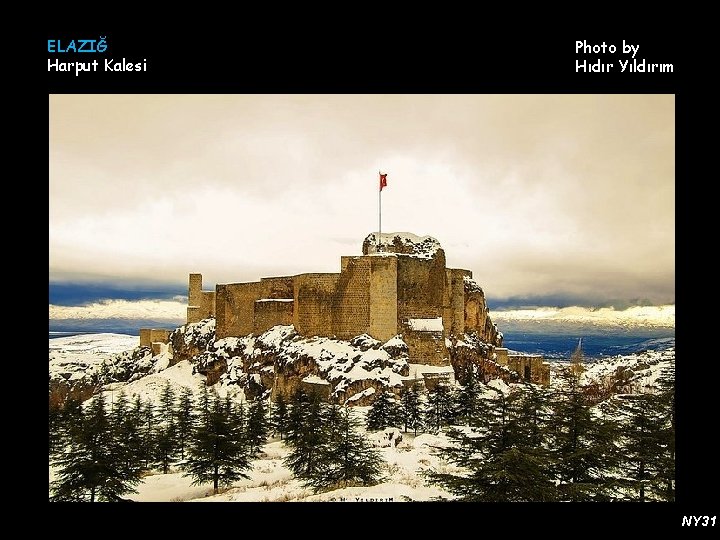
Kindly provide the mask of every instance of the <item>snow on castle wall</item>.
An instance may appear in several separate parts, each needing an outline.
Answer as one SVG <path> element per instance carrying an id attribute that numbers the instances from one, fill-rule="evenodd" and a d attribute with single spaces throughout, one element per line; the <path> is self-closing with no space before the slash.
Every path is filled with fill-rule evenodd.
<path id="1" fill-rule="evenodd" d="M 435 365 L 448 365 L 450 361 L 444 338 L 471 330 L 477 331 L 480 338 L 494 345 L 499 345 L 497 329 L 489 319 L 482 289 L 471 279 L 472 273 L 467 270 L 446 268 L 445 254 L 438 241 L 431 237 L 420 237 L 407 233 L 384 233 L 379 247 L 375 233 L 367 236 L 363 243 L 363 255 L 341 257 L 341 273 L 311 273 L 275 278 L 264 278 L 257 282 L 217 285 L 212 298 L 214 304 L 211 310 L 207 304 L 211 299 L 202 289 L 202 275 L 190 274 L 188 322 L 207 317 L 210 312 L 216 317 L 218 339 L 260 334 L 276 325 L 292 324 L 300 336 L 322 336 L 348 340 L 363 333 L 385 342 L 400 332 L 408 345 L 410 358 L 414 362 Z M 434 320 L 437 327 L 430 331 L 414 327 L 410 320 Z"/>

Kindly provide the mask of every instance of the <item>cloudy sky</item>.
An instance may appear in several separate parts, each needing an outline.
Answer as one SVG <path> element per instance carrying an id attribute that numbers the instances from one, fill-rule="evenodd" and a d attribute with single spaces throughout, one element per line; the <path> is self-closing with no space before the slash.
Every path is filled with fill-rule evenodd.
<path id="1" fill-rule="evenodd" d="M 202 271 L 206 284 L 257 280 L 263 276 L 339 271 L 340 255 L 360 254 L 363 237 L 377 229 L 378 169 L 387 172 L 388 186 L 383 192 L 383 231 L 407 231 L 436 237 L 443 245 L 449 266 L 471 269 L 495 308 L 649 306 L 675 303 L 675 116 L 673 95 L 51 95 L 49 106 L 49 194 L 50 304 L 113 306 L 131 310 L 130 302 L 151 298 L 159 308 L 185 289 L 188 272 Z"/>

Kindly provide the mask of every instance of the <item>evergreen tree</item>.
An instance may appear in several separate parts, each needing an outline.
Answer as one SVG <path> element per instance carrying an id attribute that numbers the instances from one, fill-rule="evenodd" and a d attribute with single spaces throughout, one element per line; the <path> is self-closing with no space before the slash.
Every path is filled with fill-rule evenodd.
<path id="1" fill-rule="evenodd" d="M 333 416 L 338 415 L 338 421 L 332 424 L 328 424 L 328 429 L 324 430 L 327 440 L 322 443 L 323 454 L 322 458 L 323 468 L 322 473 L 314 475 L 308 479 L 308 484 L 312 485 L 316 491 L 333 487 L 345 487 L 353 485 L 373 485 L 379 480 L 382 460 L 379 452 L 371 446 L 363 434 L 358 431 L 360 423 L 354 416 L 348 406 L 343 410 L 336 406 L 330 407 L 335 410 Z"/>
<path id="2" fill-rule="evenodd" d="M 122 458 L 118 451 L 118 444 L 114 437 L 103 394 L 97 394 L 84 412 L 81 408 L 81 423 L 69 432 L 69 442 L 64 453 L 57 460 L 58 469 L 57 480 L 50 485 L 54 494 L 51 500 L 64 501 L 88 501 L 93 502 L 97 500 L 114 501 L 119 500 L 123 494 L 137 491 L 133 488 L 140 480 L 140 474 L 124 469 Z"/>
<path id="3" fill-rule="evenodd" d="M 144 405 L 141 399 L 140 395 L 136 395 L 130 404 L 126 415 L 123 422 L 120 423 L 116 418 L 114 421 L 114 428 L 118 438 L 121 442 L 122 446 L 122 454 L 125 459 L 125 467 L 129 470 L 143 471 L 147 469 L 145 457 L 145 439 L 143 427 L 143 419 Z"/>
<path id="4" fill-rule="evenodd" d="M 479 397 L 481 389 L 477 381 L 477 377 L 472 367 L 468 372 L 465 385 L 461 387 L 460 391 L 456 395 L 454 408 L 458 416 L 467 426 L 474 425 L 474 419 L 479 416 L 481 404 Z"/>
<path id="5" fill-rule="evenodd" d="M 168 473 L 170 464 L 176 455 L 177 449 L 177 425 L 175 415 L 175 394 L 171 386 L 169 381 L 167 381 L 160 395 L 160 403 L 158 409 L 158 419 L 155 436 L 154 445 L 154 455 L 155 461 L 159 463 L 164 474 Z"/>
<path id="6" fill-rule="evenodd" d="M 430 472 L 430 480 L 441 485 L 462 500 L 491 502 L 546 501 L 554 500 L 555 492 L 553 483 L 541 458 L 529 448 L 518 423 L 516 400 L 520 397 L 516 394 L 506 395 L 496 390 L 490 398 L 480 398 L 488 401 L 486 409 L 488 413 L 475 419 L 476 427 L 448 430 L 448 436 L 454 443 L 437 451 L 447 461 L 465 469 L 460 473 L 446 473 Z"/>
<path id="7" fill-rule="evenodd" d="M 81 429 L 84 416 L 83 406 L 81 401 L 75 398 L 68 398 L 65 403 L 61 413 L 59 431 L 59 439 L 58 443 L 60 447 L 59 450 L 64 451 L 65 445 L 69 444 L 74 430 Z"/>
<path id="8" fill-rule="evenodd" d="M 552 414 L 551 395 L 548 389 L 531 383 L 524 383 L 519 398 L 515 403 L 517 410 L 517 428 L 525 446 L 529 448 L 535 448 L 539 450 L 544 450 L 542 447 L 547 438 Z M 548 454 L 546 460 L 550 459 Z"/>
<path id="9" fill-rule="evenodd" d="M 448 384 L 438 383 L 432 391 L 428 393 L 427 403 L 425 411 L 425 416 L 426 424 L 432 429 L 439 431 L 441 427 L 449 425 L 454 420 L 455 414 L 453 403 L 453 394 Z"/>
<path id="10" fill-rule="evenodd" d="M 110 415 L 110 420 L 113 437 L 116 443 L 116 456 L 120 463 L 123 470 L 128 474 L 140 473 L 141 468 L 137 453 L 139 434 L 139 418 L 133 416 L 133 410 L 129 401 L 124 392 L 121 392 L 113 405 Z"/>
<path id="11" fill-rule="evenodd" d="M 288 406 L 281 392 L 279 393 L 276 400 L 275 405 L 272 410 L 271 417 L 271 423 L 275 432 L 279 434 L 281 441 L 288 430 L 288 419 L 289 413 Z"/>
<path id="12" fill-rule="evenodd" d="M 593 415 L 591 401 L 579 383 L 580 372 L 571 366 L 560 373 L 561 380 L 555 393 L 552 408 L 551 422 L 548 433 L 550 440 L 554 476 L 558 481 L 558 488 L 561 500 L 574 501 L 607 500 L 613 490 L 613 481 L 610 473 L 616 468 L 618 456 L 615 444 L 618 434 L 616 422 Z"/>
<path id="13" fill-rule="evenodd" d="M 270 423 L 268 419 L 264 400 L 258 396 L 249 406 L 247 423 L 246 436 L 249 451 L 251 455 L 257 455 L 262 445 L 266 443 L 270 428 Z"/>
<path id="14" fill-rule="evenodd" d="M 64 445 L 63 427 L 62 416 L 63 418 L 62 409 L 59 405 L 49 404 L 49 455 L 51 459 L 55 455 L 59 452 L 61 452 Z"/>
<path id="15" fill-rule="evenodd" d="M 215 495 L 221 486 L 228 486 L 237 480 L 249 477 L 244 471 L 250 468 L 249 456 L 246 452 L 242 431 L 242 427 L 236 424 L 232 408 L 215 395 L 209 405 L 207 421 L 199 424 L 192 443 L 189 448 L 189 454 L 188 459 L 184 467 L 186 471 L 185 476 L 193 477 L 193 485 L 200 485 L 205 483 L 212 482 Z"/>
<path id="16" fill-rule="evenodd" d="M 193 393 L 190 388 L 184 387 L 181 391 L 175 408 L 176 428 L 176 439 L 177 447 L 181 460 L 185 460 L 187 447 L 188 447 L 194 428 L 195 420 L 193 400 Z"/>
<path id="17" fill-rule="evenodd" d="M 244 445 L 247 443 L 245 435 L 247 430 L 247 420 L 248 422 L 247 414 L 244 403 L 242 401 L 234 404 L 231 409 L 231 420 L 236 427 L 240 430 L 240 432 L 243 436 Z"/>
<path id="18" fill-rule="evenodd" d="M 659 391 L 658 403 L 664 422 L 664 428 L 661 433 L 663 447 L 666 449 L 659 464 L 659 476 L 663 479 L 665 486 L 663 498 L 667 501 L 675 501 L 675 495 L 675 374 L 675 365 L 673 360 L 669 367 L 663 369 L 658 379 Z"/>
<path id="19" fill-rule="evenodd" d="M 367 416 L 367 429 L 372 430 L 380 430 L 389 427 L 395 426 L 400 418 L 399 409 L 398 405 L 392 392 L 387 391 L 379 393 L 372 405 Z"/>
<path id="20" fill-rule="evenodd" d="M 323 447 L 327 439 L 326 432 L 327 424 L 323 406 L 317 393 L 306 394 L 302 389 L 298 389 L 293 395 L 290 413 L 288 419 L 288 431 L 286 442 L 291 448 L 291 452 L 285 459 L 285 464 L 297 478 L 309 481 L 322 473 L 324 465 L 322 459 L 324 451 Z"/>
<path id="21" fill-rule="evenodd" d="M 209 390 L 207 385 L 203 385 L 198 401 L 198 405 L 197 409 L 198 413 L 198 422 L 206 425 L 206 427 L 209 423 L 211 408 L 211 398 Z"/>
<path id="22" fill-rule="evenodd" d="M 139 430 L 140 434 L 141 444 L 139 456 L 141 460 L 143 469 L 150 470 L 155 463 L 155 454 L 157 419 L 155 405 L 149 400 L 142 403 L 142 407 L 140 415 L 141 421 Z"/>
<path id="23" fill-rule="evenodd" d="M 666 479 L 663 474 L 667 451 L 666 420 L 663 416 L 660 399 L 654 394 L 635 394 L 620 397 L 619 410 L 623 417 L 622 428 L 622 437 L 621 466 L 626 475 L 626 483 L 635 493 L 633 500 L 641 502 L 666 497 Z"/>
<path id="24" fill-rule="evenodd" d="M 405 390 L 401 397 L 400 408 L 399 414 L 404 426 L 404 430 L 407 434 L 408 428 L 412 428 L 416 436 L 418 431 L 423 427 L 423 405 L 418 383 L 416 383 L 409 389 Z"/>

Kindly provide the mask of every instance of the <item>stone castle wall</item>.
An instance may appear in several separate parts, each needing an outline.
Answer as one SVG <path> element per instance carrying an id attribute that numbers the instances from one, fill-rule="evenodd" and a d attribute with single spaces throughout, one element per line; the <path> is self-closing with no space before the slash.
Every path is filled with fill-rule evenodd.
<path id="1" fill-rule="evenodd" d="M 278 324 L 287 325 L 293 324 L 294 299 L 287 300 L 283 299 L 261 299 L 255 301 L 253 318 L 254 324 L 253 333 L 257 335 L 263 333 Z"/>
<path id="2" fill-rule="evenodd" d="M 191 273 L 189 276 L 188 297 L 187 318 L 187 323 L 194 323 L 206 318 L 216 316 L 216 295 L 215 291 L 202 291 L 202 274 L 198 273 Z"/>
<path id="3" fill-rule="evenodd" d="M 152 347 L 153 342 L 154 343 L 168 344 L 171 331 L 170 330 L 162 329 L 148 329 L 140 329 L 140 346 Z"/>
<path id="4" fill-rule="evenodd" d="M 472 272 L 461 269 L 446 269 L 446 284 L 443 302 L 444 307 L 443 312 L 443 322 L 445 337 L 452 335 L 462 335 L 466 329 L 466 304 L 465 285 L 464 280 L 465 276 L 472 278 Z M 468 329 L 474 329 L 471 324 Z"/>
<path id="5" fill-rule="evenodd" d="M 549 363 L 544 361 L 544 358 L 540 355 L 527 354 L 509 351 L 507 348 L 498 347 L 495 349 L 496 355 L 496 361 L 501 365 L 505 365 L 511 370 L 519 374 L 521 380 L 543 385 L 549 385 L 550 381 L 550 367 Z"/>
<path id="6" fill-rule="evenodd" d="M 264 278 L 257 282 L 226 284 L 216 286 L 216 334 L 218 339 L 231 336 L 241 336 L 256 332 L 255 314 L 257 301 L 265 299 L 278 299 L 293 300 L 294 277 L 284 277 Z M 272 322 L 273 312 L 277 318 L 275 323 L 268 326 L 265 330 L 277 324 L 292 324 L 292 319 L 288 322 L 284 308 L 260 306 L 259 310 L 263 319 L 257 327 L 263 327 Z"/>
<path id="7" fill-rule="evenodd" d="M 344 340 L 366 333 L 382 342 L 401 332 L 414 362 L 445 366 L 449 361 L 443 338 L 453 333 L 460 336 L 467 328 L 484 332 L 485 299 L 466 294 L 464 278 L 472 273 L 461 269 L 445 269 L 445 254 L 440 248 L 432 259 L 392 254 L 383 254 L 341 257 L 341 273 L 311 273 L 288 277 L 264 278 L 256 282 L 217 285 L 213 297 L 201 290 L 203 277 L 197 273 L 190 276 L 189 299 L 202 305 L 187 308 L 197 320 L 209 315 L 208 302 L 214 299 L 217 338 L 261 333 L 277 324 L 293 324 L 301 335 L 333 336 Z M 443 322 L 443 332 L 415 331 L 408 326 L 408 319 L 435 319 L 441 317 Z M 467 308 L 475 308 L 476 314 L 468 316 Z"/>
<path id="8" fill-rule="evenodd" d="M 437 332 L 427 331 L 413 331 L 405 324 L 402 330 L 403 341 L 408 345 L 408 354 L 412 363 L 423 364 L 437 366 L 445 366 L 450 364 L 449 355 L 445 342 L 442 331 Z"/>
<path id="9" fill-rule="evenodd" d="M 294 310 L 293 323 L 298 333 L 305 335 L 331 336 L 334 332 L 333 321 L 333 315 L 337 285 L 341 274 L 331 273 L 316 273 L 314 274 L 302 274 L 294 277 Z"/>
<path id="10" fill-rule="evenodd" d="M 191 273 L 189 281 L 188 322 L 195 322 L 209 316 L 216 316 L 216 339 L 261 333 L 278 324 L 293 324 L 300 335 L 334 337 L 346 340 L 365 333 L 383 342 L 400 333 L 407 344 L 412 362 L 434 365 L 448 365 L 449 361 L 445 338 L 462 335 L 467 331 L 476 331 L 483 341 L 496 345 L 497 332 L 488 315 L 488 310 L 482 289 L 465 279 L 473 277 L 469 270 L 446 268 L 445 253 L 433 239 L 436 246 L 428 253 L 413 253 L 413 245 L 398 244 L 376 254 L 366 242 L 361 256 L 341 256 L 341 273 L 309 273 L 292 276 L 264 278 L 256 282 L 217 285 L 214 292 L 202 291 L 202 275 Z M 413 328 L 408 321 L 412 319 L 432 319 L 439 323 L 430 330 Z"/>
<path id="11" fill-rule="evenodd" d="M 371 261 L 369 257 L 354 257 L 347 261 L 346 268 L 340 273 L 333 299 L 333 327 L 331 332 L 341 339 L 351 339 L 356 336 L 369 331 L 370 321 L 370 287 Z"/>
<path id="12" fill-rule="evenodd" d="M 366 333 L 381 341 L 386 341 L 398 333 L 398 304 L 397 300 L 398 262 L 398 257 L 380 257 L 367 257 L 371 263 L 371 269 L 369 287 L 369 325 Z"/>
<path id="13" fill-rule="evenodd" d="M 445 285 L 445 258 L 443 250 L 438 250 L 436 256 L 429 260 L 420 258 L 408 257 L 398 257 L 397 282 L 397 295 L 398 323 L 402 324 L 405 320 L 413 318 L 424 319 L 443 317 L 443 296 Z"/>

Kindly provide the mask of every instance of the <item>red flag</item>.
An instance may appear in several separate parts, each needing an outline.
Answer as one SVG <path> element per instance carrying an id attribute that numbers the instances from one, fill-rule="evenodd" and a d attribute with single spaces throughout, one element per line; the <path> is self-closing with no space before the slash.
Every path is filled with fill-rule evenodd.
<path id="1" fill-rule="evenodd" d="M 379 190 L 382 191 L 383 187 L 387 187 L 387 179 L 386 181 L 387 173 L 383 174 L 379 172 Z"/>

